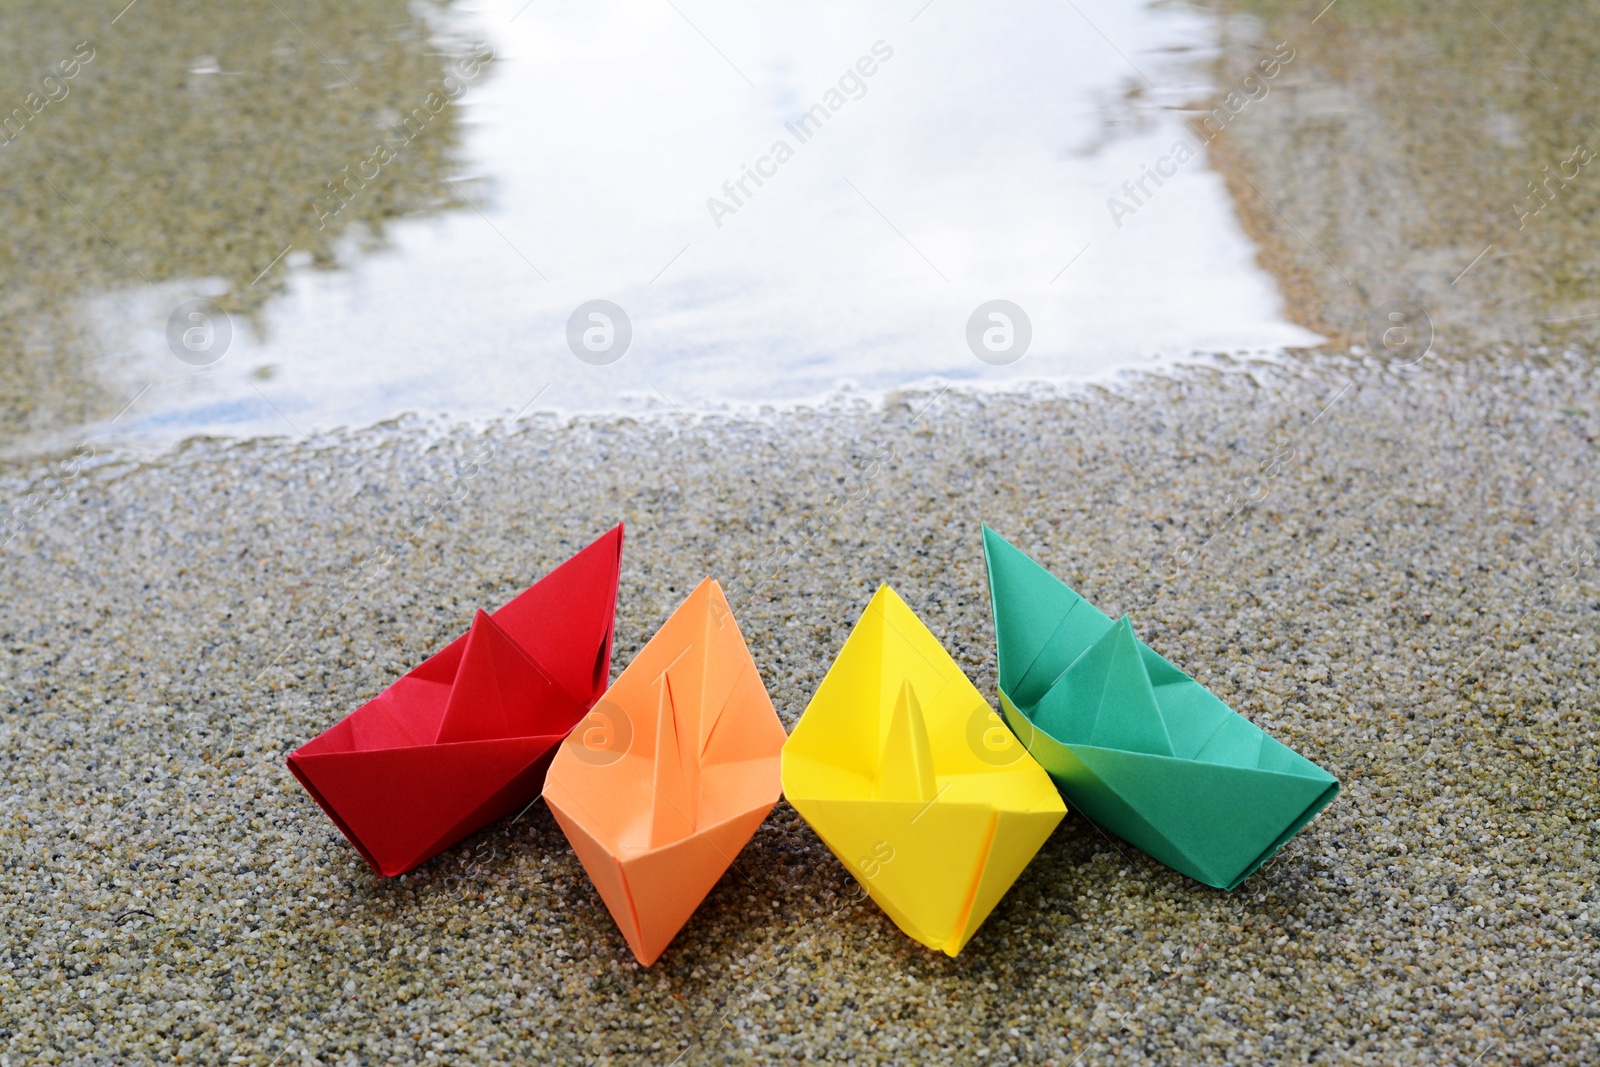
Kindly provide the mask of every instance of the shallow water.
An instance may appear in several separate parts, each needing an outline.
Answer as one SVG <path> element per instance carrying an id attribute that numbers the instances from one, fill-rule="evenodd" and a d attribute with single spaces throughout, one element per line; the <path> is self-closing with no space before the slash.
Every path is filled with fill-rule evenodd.
<path id="1" fill-rule="evenodd" d="M 839 2 L 732 10 L 682 4 L 610 9 L 490 2 L 424 9 L 399 25 L 375 12 L 353 25 L 320 25 L 315 11 L 259 14 L 284 62 L 262 70 L 251 48 L 188 38 L 167 90 L 141 85 L 156 113 L 218 106 L 208 137 L 238 137 L 264 173 L 259 192 L 276 213 L 245 264 L 187 251 L 145 270 L 172 232 L 157 225 L 122 243 L 83 239 L 114 270 L 88 272 L 55 311 L 82 329 L 72 346 L 86 385 L 105 394 L 89 411 L 53 421 L 117 443 L 159 443 L 196 433 L 283 434 L 365 425 L 406 412 L 484 420 L 531 411 L 698 410 L 881 390 L 938 380 L 978 385 L 1087 379 L 1216 350 L 1271 350 L 1318 340 L 1289 321 L 1186 117 L 1217 88 L 1207 82 L 1220 28 L 1215 17 L 1176 5 L 1002 3 L 979 12 L 934 0 L 869 11 Z M 276 172 L 272 141 L 246 113 L 310 77 L 323 81 L 315 162 L 286 151 Z M 220 203 L 207 241 L 225 244 L 259 205 L 237 195 L 217 154 L 191 159 Z M 155 181 L 195 150 L 181 139 L 136 158 L 119 182 Z M 80 77 L 116 73 L 123 56 L 107 47 Z M 399 48 L 405 76 L 361 58 Z M 78 172 L 71 199 L 91 198 L 98 179 Z M 133 8 L 127 21 L 176 17 Z"/>

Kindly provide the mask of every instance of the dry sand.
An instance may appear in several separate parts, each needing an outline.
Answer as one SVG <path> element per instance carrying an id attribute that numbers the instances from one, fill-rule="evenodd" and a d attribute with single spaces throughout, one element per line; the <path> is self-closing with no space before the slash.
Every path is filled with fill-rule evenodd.
<path id="1" fill-rule="evenodd" d="M 1070 399 L 903 398 L 883 410 L 792 416 L 760 423 L 531 425 L 483 436 L 396 425 L 314 442 L 195 443 L 152 465 L 101 467 L 71 480 L 5 555 L 4 796 L 0 1045 L 11 1062 L 562 1060 L 633 1063 L 823 1060 L 1095 1063 L 1352 1062 L 1592 1063 L 1600 1053 L 1595 855 L 1600 813 L 1595 495 L 1600 398 L 1590 357 L 1518 355 L 1396 369 L 1356 357 L 1201 371 Z M 1142 636 L 1255 721 L 1343 778 L 1343 796 L 1235 894 L 1205 889 L 1069 817 L 959 959 L 933 954 L 900 934 L 789 807 L 781 804 L 656 967 L 639 968 L 542 803 L 394 881 L 377 880 L 283 768 L 282 757 L 619 517 L 627 522 L 616 669 L 704 574 L 721 577 L 781 715 L 792 726 L 877 582 L 892 582 L 987 693 L 995 671 L 977 523 L 987 520 L 1111 612 L 1131 611 Z M 1255 489 L 1266 498 L 1212 529 L 1206 520 L 1285 448 L 1294 456 Z M 1161 579 L 1162 561 L 1207 542 L 1176 580 Z M 788 544 L 802 560 L 770 578 L 761 562 Z M 489 442 L 495 453 L 474 478 L 451 480 Z M 865 481 L 854 476 L 890 449 L 895 457 Z"/>

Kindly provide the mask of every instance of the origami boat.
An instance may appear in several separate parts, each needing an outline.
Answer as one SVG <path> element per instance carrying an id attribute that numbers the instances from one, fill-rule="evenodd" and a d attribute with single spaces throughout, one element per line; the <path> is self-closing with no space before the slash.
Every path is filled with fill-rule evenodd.
<path id="1" fill-rule="evenodd" d="M 406 872 L 488 824 L 525 807 L 538 796 L 555 749 L 604 691 L 609 671 L 623 532 L 620 524 L 492 614 L 478 610 L 469 631 L 287 758 L 289 769 L 378 874 L 391 877 Z"/>
<path id="2" fill-rule="evenodd" d="M 973 935 L 1064 816 L 1066 808 L 1047 774 L 1011 737 L 988 704 L 922 622 L 887 584 L 877 590 L 783 749 L 784 794 L 873 899 L 905 933 L 930 948 L 955 956 Z"/>
<path id="3" fill-rule="evenodd" d="M 786 735 L 719 584 L 709 577 L 696 588 L 627 667 L 588 718 L 562 744 L 551 767 L 543 795 L 638 961 L 647 967 L 658 958 L 770 812 L 780 795 L 779 758 Z"/>
<path id="4" fill-rule="evenodd" d="M 1137 639 L 1127 616 L 1115 622 L 985 525 L 983 535 L 996 632 L 1001 704 L 1008 724 L 1059 785 L 1070 804 L 1089 819 L 1176 870 L 1215 888 L 1234 889 L 1332 801 L 1340 786 L 1333 776 L 1277 741 Z"/>

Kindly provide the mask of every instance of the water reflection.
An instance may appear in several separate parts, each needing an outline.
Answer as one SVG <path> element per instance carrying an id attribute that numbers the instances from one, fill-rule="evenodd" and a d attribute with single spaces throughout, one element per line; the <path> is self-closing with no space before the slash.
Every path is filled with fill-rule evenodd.
<path id="1" fill-rule="evenodd" d="M 20 373 L 8 386 L 7 433 L 89 424 L 118 440 L 169 440 L 192 432 L 291 433 L 370 423 L 408 410 L 490 418 L 529 408 L 685 410 L 822 396 L 847 381 L 869 392 L 937 378 L 976 384 L 1089 377 L 1200 351 L 1279 348 L 1317 339 L 1289 323 L 1185 114 L 1209 90 L 1207 63 L 1216 56 L 1215 19 L 1176 4 L 899 5 L 869 10 L 843 3 L 627 8 L 489 1 L 470 7 L 422 6 L 402 20 L 378 5 L 229 8 L 135 6 L 114 25 L 71 4 L 6 39 L 17 56 L 47 54 L 89 36 L 98 52 L 74 90 L 6 153 L 5 185 L 24 220 L 2 267 L 28 296 L 6 311 Z M 172 335 L 206 353 L 212 317 L 167 322 L 183 302 L 211 298 L 234 326 L 223 359 L 177 359 Z"/>
<path id="2" fill-rule="evenodd" d="M 470 44 L 442 32 L 438 7 L 365 2 L 324 5 L 279 3 L 138 4 L 117 15 L 101 3 L 74 2 L 9 7 L 0 19 L 0 110 L 29 117 L 6 125 L 9 141 L 0 150 L 0 441 L 44 440 L 113 418 L 144 383 L 164 384 L 195 372 L 164 349 L 166 318 L 179 303 L 196 296 L 212 296 L 236 321 L 236 331 L 270 348 L 275 323 L 263 309 L 287 288 L 290 263 L 327 270 L 337 264 L 344 245 L 369 255 L 386 247 L 393 220 L 437 211 L 448 203 L 447 178 L 461 139 L 457 109 L 446 107 L 340 210 L 320 219 L 314 206 L 398 124 L 405 129 L 407 102 L 422 105 L 473 52 Z M 80 69 L 36 114 L 28 99 L 60 61 L 75 57 Z M 98 294 L 102 314 L 90 314 L 84 300 Z"/>
<path id="3" fill-rule="evenodd" d="M 1329 336 L 1365 343 L 1371 311 L 1387 301 L 1408 299 L 1426 306 L 1443 348 L 1466 352 L 1501 340 L 1527 344 L 1600 340 L 1600 306 L 1593 223 L 1600 206 L 1600 162 L 1581 162 L 1600 151 L 1600 124 L 1592 104 L 1600 95 L 1600 35 L 1591 5 L 1528 5 L 1482 0 L 1474 4 L 1399 2 L 1342 3 L 1327 9 L 1279 0 L 1224 0 L 1223 10 L 1250 14 L 1223 61 L 1236 67 L 1261 40 L 1291 42 L 1300 52 L 1281 99 L 1218 141 L 1214 154 L 1229 175 L 1247 225 L 1289 294 L 1292 316 Z"/>

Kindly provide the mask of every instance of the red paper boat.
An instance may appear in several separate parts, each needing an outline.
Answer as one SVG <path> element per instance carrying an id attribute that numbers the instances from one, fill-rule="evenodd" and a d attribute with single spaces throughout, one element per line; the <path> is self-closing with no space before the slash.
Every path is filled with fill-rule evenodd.
<path id="1" fill-rule="evenodd" d="M 479 610 L 469 631 L 287 758 L 290 770 L 377 873 L 388 878 L 410 870 L 490 823 L 525 807 L 540 794 L 554 750 L 604 692 L 608 684 L 623 531 L 620 524 L 491 615 Z"/>

